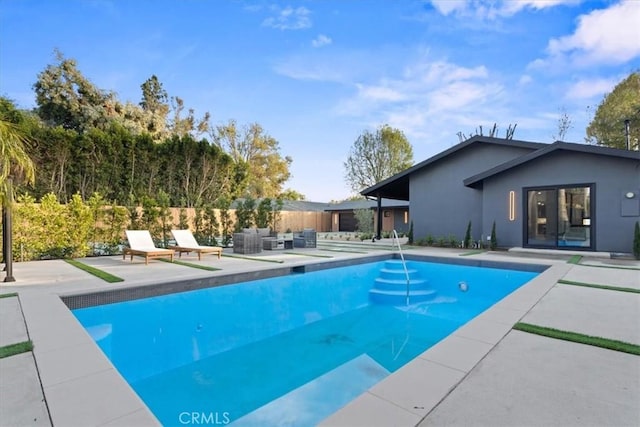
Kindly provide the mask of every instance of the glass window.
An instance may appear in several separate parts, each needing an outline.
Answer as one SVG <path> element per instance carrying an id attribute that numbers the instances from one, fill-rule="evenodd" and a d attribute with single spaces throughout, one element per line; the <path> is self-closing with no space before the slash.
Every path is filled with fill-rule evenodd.
<path id="1" fill-rule="evenodd" d="M 572 247 L 591 247 L 590 236 L 591 223 L 590 212 L 590 187 L 576 187 L 574 188 L 562 188 L 558 190 L 559 222 L 559 238 L 558 245 Z"/>
<path id="2" fill-rule="evenodd" d="M 591 248 L 591 186 L 580 186 L 578 187 L 561 187 L 527 190 L 527 207 L 526 238 L 527 245 L 546 247 L 566 247 Z"/>
<path id="3" fill-rule="evenodd" d="M 556 212 L 555 190 L 531 190 L 527 192 L 528 208 L 528 217 L 527 226 L 528 230 L 527 237 L 527 242 L 529 245 L 542 246 L 555 246 L 557 233 L 555 210 Z"/>

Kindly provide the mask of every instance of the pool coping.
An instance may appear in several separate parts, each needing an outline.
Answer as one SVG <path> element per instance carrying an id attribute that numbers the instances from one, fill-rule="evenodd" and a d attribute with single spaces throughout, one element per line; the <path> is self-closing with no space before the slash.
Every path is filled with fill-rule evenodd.
<path id="1" fill-rule="evenodd" d="M 457 385 L 466 375 L 553 286 L 572 266 L 545 260 L 496 260 L 486 259 L 460 260 L 456 255 L 435 257 L 408 253 L 407 258 L 437 258 L 458 264 L 503 265 L 507 264 L 547 266 L 546 270 L 442 341 L 323 421 L 320 425 L 367 424 L 367 418 L 380 411 L 392 417 L 394 425 L 415 425 Z M 157 419 L 114 367 L 75 318 L 62 299 L 83 296 L 89 300 L 99 293 L 105 295 L 114 290 L 107 287 L 104 292 L 73 292 L 59 293 L 25 289 L 20 296 L 31 339 L 35 342 L 34 354 L 40 375 L 41 383 L 53 425 L 160 425 Z M 394 257 L 387 253 L 382 255 L 350 258 L 328 262 L 310 260 L 290 268 L 308 271 L 367 262 L 373 258 L 386 259 Z M 273 277 L 283 266 L 266 266 L 262 270 L 246 273 L 257 278 Z M 421 393 L 415 393 L 405 384 L 418 384 Z M 128 287 L 128 289 L 152 288 L 158 284 Z M 429 380 L 424 383 L 415 380 L 425 377 L 424 372 L 429 372 Z M 428 395 L 429 399 L 415 403 L 415 397 Z M 165 291 L 185 281 L 174 281 Z M 240 273 L 231 273 L 227 276 L 240 277 Z"/>

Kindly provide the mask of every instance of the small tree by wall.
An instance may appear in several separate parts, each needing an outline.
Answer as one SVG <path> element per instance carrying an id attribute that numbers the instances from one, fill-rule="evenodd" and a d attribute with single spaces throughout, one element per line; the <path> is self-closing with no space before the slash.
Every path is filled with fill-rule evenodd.
<path id="1" fill-rule="evenodd" d="M 255 222 L 257 227 L 262 228 L 270 227 L 272 220 L 273 215 L 272 210 L 272 202 L 270 198 L 263 198 L 258 205 L 257 210 L 255 214 Z"/>
<path id="2" fill-rule="evenodd" d="M 254 199 L 250 198 L 247 198 L 240 202 L 236 210 L 236 216 L 235 231 L 240 231 L 244 228 L 251 228 L 254 224 L 255 208 L 256 204 Z"/>
<path id="3" fill-rule="evenodd" d="M 490 249 L 492 250 L 496 250 L 498 246 L 496 234 L 496 225 L 494 220 L 492 227 L 490 241 Z"/>
<path id="4" fill-rule="evenodd" d="M 160 227 L 159 229 L 160 235 L 160 239 L 163 243 L 163 247 L 168 247 L 168 241 L 171 229 L 173 228 L 173 216 L 169 208 L 170 203 L 169 196 L 166 192 L 160 190 L 158 194 L 158 206 L 157 210 L 160 223 Z"/>
<path id="5" fill-rule="evenodd" d="M 373 211 L 370 209 L 357 209 L 353 212 L 357 223 L 356 228 L 359 232 L 367 234 L 373 233 L 374 225 L 374 220 Z"/>
<path id="6" fill-rule="evenodd" d="M 216 238 L 219 232 L 219 225 L 214 207 L 210 204 L 206 204 L 204 211 L 204 218 L 205 222 L 204 231 L 204 244 L 206 245 L 217 246 L 217 242 Z"/>
<path id="7" fill-rule="evenodd" d="M 232 215 L 229 208 L 230 208 L 231 201 L 225 197 L 218 200 L 218 207 L 220 211 L 220 223 L 222 240 L 222 244 L 226 246 L 232 241 L 233 235 L 234 223 Z"/>
<path id="8" fill-rule="evenodd" d="M 130 229 L 136 230 L 143 228 L 142 221 L 142 210 L 138 209 L 138 205 L 135 198 L 133 194 L 129 194 L 128 201 L 126 207 L 129 214 L 129 221 Z"/>
<path id="9" fill-rule="evenodd" d="M 279 223 L 281 219 L 282 215 L 281 211 L 284 204 L 283 200 L 281 199 L 275 199 L 274 203 L 271 220 L 271 226 L 272 230 L 277 231 L 279 231 L 278 226 Z"/>
<path id="10" fill-rule="evenodd" d="M 163 229 L 162 223 L 160 221 L 161 212 L 157 202 L 154 198 L 144 196 L 142 200 L 142 212 L 141 217 L 142 229 L 148 230 L 154 239 L 156 240 L 165 241 L 162 237 Z"/>
<path id="11" fill-rule="evenodd" d="M 186 209 L 184 208 L 180 208 L 179 210 L 178 225 L 179 229 L 188 229 L 189 227 L 188 215 Z"/>
<path id="12" fill-rule="evenodd" d="M 411 245 L 414 243 L 414 236 L 413 225 L 413 221 L 411 221 L 408 233 L 408 244 Z"/>
<path id="13" fill-rule="evenodd" d="M 464 246 L 465 248 L 469 248 L 471 245 L 472 238 L 471 235 L 471 231 L 472 223 L 473 222 L 469 221 L 466 231 L 464 241 Z"/>
<path id="14" fill-rule="evenodd" d="M 636 221 L 635 226 L 634 232 L 633 249 L 633 254 L 636 260 L 640 260 L 640 222 Z"/>

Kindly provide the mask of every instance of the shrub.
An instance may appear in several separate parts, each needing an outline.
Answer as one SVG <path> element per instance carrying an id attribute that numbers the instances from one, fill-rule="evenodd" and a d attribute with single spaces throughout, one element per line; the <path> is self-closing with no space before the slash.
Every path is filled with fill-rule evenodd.
<path id="1" fill-rule="evenodd" d="M 471 245 L 472 238 L 471 235 L 471 228 L 472 224 L 471 221 L 469 221 L 466 231 L 463 246 L 464 244 L 464 248 L 469 248 Z"/>
<path id="2" fill-rule="evenodd" d="M 356 226 L 357 230 L 363 233 L 373 233 L 374 229 L 374 218 L 373 211 L 369 209 L 355 209 L 354 212 L 354 216 L 356 220 L 357 225 Z"/>
<path id="3" fill-rule="evenodd" d="M 42 197 L 40 205 L 36 205 L 34 199 L 29 196 L 20 196 L 14 212 L 13 243 L 13 253 L 20 260 L 30 260 L 75 257 L 82 257 L 88 255 L 91 250 L 89 243 L 93 234 L 94 220 L 90 206 L 83 203 L 79 194 L 74 195 L 67 205 L 60 204 L 53 192 Z"/>
<path id="4" fill-rule="evenodd" d="M 186 209 L 183 206 L 179 211 L 178 225 L 179 229 L 188 229 L 189 227 L 188 217 Z"/>
<path id="5" fill-rule="evenodd" d="M 223 246 L 228 246 L 232 242 L 233 238 L 233 220 L 231 214 L 229 210 L 231 202 L 227 197 L 222 197 L 218 200 L 217 205 L 220 210 L 220 225 L 222 238 L 222 242 Z"/>
<path id="6" fill-rule="evenodd" d="M 255 222 L 257 227 L 261 228 L 265 228 L 270 227 L 273 222 L 272 203 L 271 198 L 263 198 L 258 205 L 257 210 L 255 214 Z"/>
<path id="7" fill-rule="evenodd" d="M 429 246 L 433 246 L 434 244 L 434 238 L 430 233 L 426 238 L 426 244 Z"/>
<path id="8" fill-rule="evenodd" d="M 411 245 L 412 245 L 414 241 L 413 228 L 413 221 L 411 221 L 410 224 L 409 230 L 407 235 L 408 239 L 408 244 Z"/>
<path id="9" fill-rule="evenodd" d="M 359 236 L 359 238 L 361 241 L 370 240 L 373 238 L 373 233 L 361 233 Z"/>
<path id="10" fill-rule="evenodd" d="M 634 233 L 633 248 L 633 254 L 636 260 L 640 260 L 640 223 L 636 220 Z"/>
<path id="11" fill-rule="evenodd" d="M 236 219 L 235 230 L 239 232 L 240 231 L 245 228 L 250 228 L 254 225 L 255 213 L 256 201 L 248 196 L 243 202 L 239 203 L 236 209 Z"/>
<path id="12" fill-rule="evenodd" d="M 497 243 L 496 230 L 496 225 L 494 220 L 492 227 L 490 241 L 490 248 L 492 251 L 496 250 L 498 245 Z"/>

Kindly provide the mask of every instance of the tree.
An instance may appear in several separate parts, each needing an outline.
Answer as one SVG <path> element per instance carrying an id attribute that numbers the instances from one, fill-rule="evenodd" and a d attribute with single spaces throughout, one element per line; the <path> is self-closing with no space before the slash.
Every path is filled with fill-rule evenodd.
<path id="1" fill-rule="evenodd" d="M 281 192 L 279 197 L 284 200 L 304 201 L 306 199 L 305 195 L 297 191 L 288 188 Z"/>
<path id="2" fill-rule="evenodd" d="M 565 109 L 564 110 L 564 106 L 560 111 L 560 115 L 558 119 L 557 128 L 557 133 L 552 135 L 553 141 L 564 141 L 567 133 L 573 126 L 572 121 Z"/>
<path id="3" fill-rule="evenodd" d="M 496 232 L 496 224 L 494 220 L 492 227 L 490 237 L 490 249 L 493 251 L 497 250 L 498 244 Z"/>
<path id="4" fill-rule="evenodd" d="M 465 248 L 469 248 L 471 247 L 472 239 L 472 223 L 473 222 L 469 221 L 466 231 L 464 239 L 463 247 Z"/>
<path id="5" fill-rule="evenodd" d="M 0 116 L 0 205 L 2 209 L 2 228 L 3 256 L 6 274 L 4 282 L 15 282 L 12 269 L 12 226 L 11 213 L 13 201 L 12 177 L 20 177 L 28 183 L 33 183 L 35 178 L 34 166 L 26 150 L 27 141 L 24 135 L 17 126 Z"/>
<path id="6" fill-rule="evenodd" d="M 627 146 L 625 127 L 625 121 L 629 120 L 630 138 L 630 149 L 638 148 L 640 139 L 640 71 L 635 71 L 617 85 L 612 92 L 606 95 L 598 107 L 593 119 L 588 126 L 586 130 L 587 137 L 585 139 L 587 143 L 623 149 Z"/>
<path id="7" fill-rule="evenodd" d="M 255 221 L 255 216 L 256 200 L 249 197 L 243 200 L 239 201 L 236 210 L 236 223 L 235 227 L 237 232 L 241 231 L 245 228 L 250 228 L 254 225 Z"/>
<path id="8" fill-rule="evenodd" d="M 55 52 L 57 64 L 47 66 L 45 70 L 38 74 L 38 80 L 33 86 L 35 91 L 38 115 L 46 122 L 54 126 L 61 126 L 66 129 L 72 129 L 82 131 L 89 127 L 105 128 L 110 119 L 115 116 L 115 96 L 96 87 L 79 71 L 75 60 L 65 58 L 61 52 L 56 50 Z"/>
<path id="9" fill-rule="evenodd" d="M 169 98 L 161 83 L 155 75 L 153 75 L 141 85 L 142 95 L 142 99 L 139 105 L 146 114 L 143 119 L 146 123 L 145 130 L 159 139 L 165 135 L 167 117 L 169 110 Z M 134 114 L 135 112 L 134 108 L 129 107 Z"/>
<path id="10" fill-rule="evenodd" d="M 273 213 L 272 200 L 269 198 L 263 198 L 258 204 L 257 209 L 255 213 L 255 222 L 257 227 L 262 228 L 270 227 L 273 223 Z"/>
<path id="11" fill-rule="evenodd" d="M 412 147 L 402 131 L 393 128 L 388 125 L 383 125 L 374 133 L 365 130 L 353 144 L 346 162 L 343 164 L 345 169 L 345 179 L 354 192 L 358 192 L 379 182 L 413 165 L 413 152 Z"/>
<path id="12" fill-rule="evenodd" d="M 142 93 L 142 99 L 139 105 L 145 110 L 150 111 L 154 113 L 158 112 L 167 114 L 169 109 L 168 102 L 168 96 L 161 83 L 155 75 L 153 75 L 141 85 Z"/>
<path id="13" fill-rule="evenodd" d="M 4 114 L 0 114 L 0 204 L 5 207 L 13 198 L 12 189 L 10 179 L 11 178 L 31 184 L 35 183 L 35 167 L 28 153 L 28 142 L 23 130 L 17 124 L 6 119 Z M 5 102 L 9 102 L 3 98 L 0 101 Z M 18 115 L 15 119 L 20 120 Z"/>
<path id="14" fill-rule="evenodd" d="M 358 231 L 364 234 L 372 234 L 374 230 L 374 215 L 372 210 L 367 208 L 362 209 L 358 209 L 354 210 L 354 216 L 356 220 L 356 227 Z M 371 238 L 371 236 L 368 237 Z"/>
<path id="15" fill-rule="evenodd" d="M 293 162 L 290 157 L 282 157 L 279 151 L 279 142 L 264 132 L 263 128 L 257 123 L 253 123 L 239 130 L 236 121 L 232 120 L 225 125 L 218 126 L 213 137 L 214 141 L 228 153 L 238 165 L 244 166 L 246 173 L 244 195 L 255 198 L 262 198 L 266 197 L 275 198 L 282 192 L 282 186 L 290 177 L 289 165 Z"/>

